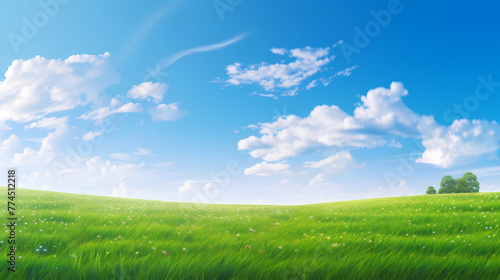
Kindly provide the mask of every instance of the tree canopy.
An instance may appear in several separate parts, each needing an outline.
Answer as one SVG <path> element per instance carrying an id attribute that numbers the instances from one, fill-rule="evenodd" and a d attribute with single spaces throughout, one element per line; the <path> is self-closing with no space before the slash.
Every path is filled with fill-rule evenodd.
<path id="1" fill-rule="evenodd" d="M 456 182 L 454 178 L 450 175 L 447 175 L 442 178 L 438 192 L 439 194 L 444 193 L 456 193 L 457 191 L 456 186 Z"/>
<path id="2" fill-rule="evenodd" d="M 466 181 L 467 187 L 470 191 L 471 192 L 479 192 L 479 185 L 480 185 L 477 179 L 477 176 L 471 172 L 466 172 L 463 176 L 462 178 Z"/>
<path id="3" fill-rule="evenodd" d="M 442 178 L 438 192 L 439 194 L 448 193 L 464 193 L 479 192 L 480 184 L 477 179 L 477 176 L 470 172 L 466 172 L 462 177 L 455 179 L 450 175 L 447 175 Z M 429 186 L 426 193 L 430 193 L 429 192 L 430 187 Z"/>
<path id="4" fill-rule="evenodd" d="M 429 194 L 436 194 L 436 190 L 433 186 L 429 186 L 427 189 L 426 193 Z"/>

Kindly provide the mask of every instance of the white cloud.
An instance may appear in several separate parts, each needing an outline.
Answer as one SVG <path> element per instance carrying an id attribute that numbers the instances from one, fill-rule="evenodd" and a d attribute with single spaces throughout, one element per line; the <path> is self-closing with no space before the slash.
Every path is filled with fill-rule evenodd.
<path id="1" fill-rule="evenodd" d="M 51 130 L 52 129 L 57 130 L 61 129 L 66 126 L 66 125 L 68 121 L 68 117 L 63 117 L 59 118 L 55 117 L 50 117 L 52 118 L 43 118 L 43 119 L 25 126 L 24 129 L 38 128 Z"/>
<path id="2" fill-rule="evenodd" d="M 153 151 L 149 149 L 143 148 L 137 148 L 137 151 L 132 154 L 134 154 L 140 156 L 150 156 L 154 155 Z"/>
<path id="3" fill-rule="evenodd" d="M 22 153 L 15 153 L 11 162 L 16 165 L 35 166 L 40 165 L 44 165 L 51 162 L 55 157 L 63 157 L 70 153 L 64 148 L 68 148 L 68 143 L 76 141 L 73 139 L 79 139 L 77 129 L 71 128 L 63 122 L 53 122 L 58 123 L 57 127 L 51 127 L 57 130 L 49 133 L 41 142 L 41 146 L 39 150 L 36 150 L 31 147 L 25 147 Z M 43 119 L 41 123 L 37 123 L 34 127 L 42 127 L 46 124 L 50 124 L 52 122 L 43 122 Z M 51 129 L 47 125 L 45 129 Z"/>
<path id="4" fill-rule="evenodd" d="M 121 182 L 118 186 L 118 187 L 112 190 L 112 196 L 122 197 L 126 197 L 129 191 L 127 186 L 125 182 Z"/>
<path id="5" fill-rule="evenodd" d="M 108 160 L 102 160 L 98 155 L 90 158 L 82 159 L 81 164 L 71 165 L 58 166 L 58 168 L 54 168 L 54 165 L 50 164 L 35 166 L 33 169 L 39 174 L 38 178 L 28 178 L 23 181 L 26 186 L 30 186 L 38 188 L 46 188 L 50 189 L 56 187 L 60 190 L 64 190 L 79 193 L 135 197 L 142 197 L 146 198 L 147 194 L 143 193 L 141 186 L 154 184 L 160 174 L 155 174 L 154 178 L 149 177 L 154 174 L 150 174 L 148 170 L 143 169 L 144 164 L 135 164 L 129 163 L 119 164 L 115 164 Z M 57 158 L 58 162 L 62 158 Z"/>
<path id="6" fill-rule="evenodd" d="M 327 172 L 337 172 L 345 170 L 349 168 L 357 167 L 354 159 L 351 155 L 349 151 L 342 151 L 338 153 L 321 160 L 317 162 L 305 162 L 305 167 L 312 168 L 319 168 L 324 170 Z"/>
<path id="7" fill-rule="evenodd" d="M 394 139 L 391 139 L 390 143 L 388 145 L 389 147 L 396 148 L 402 148 L 402 144 Z"/>
<path id="8" fill-rule="evenodd" d="M 332 61 L 332 57 L 329 56 L 329 48 L 316 48 L 306 47 L 288 50 L 273 48 L 271 52 L 278 55 L 283 55 L 288 52 L 292 61 L 288 63 L 279 63 L 271 64 L 264 62 L 250 65 L 244 69 L 240 63 L 235 63 L 226 67 L 227 74 L 229 78 L 226 83 L 232 85 L 251 84 L 255 84 L 261 87 L 266 91 L 271 92 L 280 89 L 286 91 L 281 95 L 296 95 L 299 86 L 312 76 L 323 70 L 326 65 Z"/>
<path id="9" fill-rule="evenodd" d="M 315 107 L 308 117 L 302 118 L 294 115 L 290 115 L 284 118 L 282 116 L 272 123 L 263 123 L 259 124 L 262 137 L 251 136 L 238 142 L 238 150 L 252 150 L 249 154 L 256 158 L 261 158 L 267 161 L 275 161 L 298 155 L 307 149 L 314 147 L 327 146 L 350 147 L 373 147 L 382 145 L 385 141 L 382 137 L 373 135 L 359 131 L 362 127 L 338 107 L 322 105 Z"/>
<path id="10" fill-rule="evenodd" d="M 72 147 L 76 147 L 76 139 L 79 139 L 79 133 L 77 128 L 68 126 L 68 117 L 54 118 L 45 118 L 39 121 L 31 123 L 25 127 L 25 129 L 32 128 L 37 128 L 51 130 L 56 130 L 49 133 L 40 141 L 34 141 L 42 146 L 37 150 L 30 147 L 25 147 L 21 153 L 15 153 L 13 156 L 12 163 L 19 166 L 23 165 L 26 167 L 33 167 L 47 164 L 54 160 L 54 158 L 67 156 L 71 153 L 66 149 L 69 147 L 69 143 L 75 143 Z"/>
<path id="11" fill-rule="evenodd" d="M 287 169 L 291 166 L 290 165 L 283 162 L 277 163 L 269 163 L 264 161 L 244 170 L 244 174 L 247 175 L 263 176 L 267 176 L 279 174 L 288 174 L 291 172 Z"/>
<path id="12" fill-rule="evenodd" d="M 184 117 L 185 113 L 184 111 L 180 109 L 178 103 L 172 103 L 170 104 L 159 104 L 159 105 L 155 107 L 149 108 L 148 112 L 151 116 L 153 121 L 175 121 L 180 119 Z"/>
<path id="13" fill-rule="evenodd" d="M 90 131 L 88 132 L 82 136 L 82 139 L 86 141 L 89 141 L 100 135 L 102 135 L 104 132 L 101 130 L 96 132 Z"/>
<path id="14" fill-rule="evenodd" d="M 324 147 L 359 148 L 372 148 L 380 146 L 400 146 L 395 139 L 399 137 L 421 139 L 426 149 L 420 162 L 433 164 L 445 167 L 458 163 L 467 158 L 474 158 L 497 151 L 500 132 L 500 126 L 495 122 L 481 121 L 477 120 L 469 121 L 465 120 L 457 121 L 449 127 L 441 126 L 436 123 L 433 116 L 419 115 L 407 107 L 401 99 L 409 93 L 401 83 L 393 82 L 390 88 L 378 88 L 370 90 L 366 95 L 361 97 L 362 103 L 355 108 L 353 115 L 349 115 L 335 105 L 330 106 L 324 105 L 315 107 L 307 117 L 303 118 L 293 115 L 278 118 L 274 123 L 259 123 L 261 137 L 251 136 L 238 142 L 238 150 L 251 150 L 250 155 L 256 158 L 261 158 L 267 161 L 276 161 L 299 155 L 307 150 Z"/>
<path id="15" fill-rule="evenodd" d="M 154 76 L 159 74 L 162 70 L 168 67 L 173 63 L 178 60 L 182 58 L 193 54 L 214 51 L 225 48 L 234 44 L 238 42 L 247 36 L 246 34 L 241 34 L 234 37 L 224 41 L 210 45 L 194 47 L 194 48 L 183 50 L 178 52 L 173 55 L 164 58 L 159 61 L 154 70 L 150 75 L 150 77 L 154 77 Z"/>
<path id="16" fill-rule="evenodd" d="M 192 181 L 193 180 L 188 180 L 181 186 L 178 189 L 179 192 L 182 193 L 190 191 L 196 188 L 197 185 L 196 182 Z"/>
<path id="17" fill-rule="evenodd" d="M 331 76 L 327 78 L 323 77 L 322 77 L 319 79 L 321 82 L 325 87 L 327 86 L 333 81 L 334 77 L 335 76 Z"/>
<path id="18" fill-rule="evenodd" d="M 346 68 L 345 69 L 340 71 L 335 74 L 335 76 L 343 76 L 347 77 L 351 75 L 353 70 L 357 68 L 358 66 L 359 65 L 354 65 L 354 66 Z"/>
<path id="19" fill-rule="evenodd" d="M 100 195 L 112 195 L 151 199 L 157 199 L 174 200 L 175 196 L 169 196 L 174 189 L 166 190 L 164 185 L 172 176 L 161 169 L 143 168 L 146 163 L 134 164 L 128 162 L 120 164 L 114 164 L 110 161 L 100 159 L 100 157 L 92 157 L 95 152 L 93 143 L 81 140 L 81 129 L 66 126 L 51 132 L 36 146 L 41 144 L 41 148 L 27 147 L 19 153 L 15 150 L 18 145 L 19 139 L 14 135 L 4 141 L 0 141 L 0 155 L 3 159 L 0 165 L 5 168 L 12 166 L 17 166 L 23 170 L 21 179 L 25 187 L 32 188 Z M 145 185 L 150 186 L 147 193 L 140 189 Z"/>
<path id="20" fill-rule="evenodd" d="M 28 121 L 40 118 L 49 113 L 69 110 L 96 100 L 100 94 L 111 85 L 120 81 L 117 75 L 109 69 L 109 52 L 102 55 L 74 55 L 65 60 L 55 59 L 47 59 L 39 56 L 26 60 L 14 60 L 4 75 L 6 79 L 0 82 L 0 122 L 8 120 L 21 121 Z"/>
<path id="21" fill-rule="evenodd" d="M 408 95 L 408 91 L 404 88 L 403 83 L 393 82 L 389 89 L 379 87 L 375 89 L 370 90 L 366 95 L 361 97 L 362 103 L 354 111 L 354 120 L 361 126 L 388 134 L 406 137 L 416 137 L 422 135 L 424 131 L 432 130 L 438 127 L 432 116 L 419 115 L 406 106 L 402 100 L 402 97 Z"/>
<path id="22" fill-rule="evenodd" d="M 343 43 L 343 40 L 341 40 L 337 41 L 337 42 L 333 44 L 333 48 L 335 48 L 339 45 Z"/>
<path id="23" fill-rule="evenodd" d="M 117 97 L 111 99 L 110 104 L 111 107 L 119 107 L 124 103 L 118 98 L 120 98 L 119 94 Z"/>
<path id="24" fill-rule="evenodd" d="M 287 53 L 287 50 L 283 48 L 271 48 L 270 51 L 274 54 L 281 55 L 285 55 L 283 54 Z"/>
<path id="25" fill-rule="evenodd" d="M 470 121 L 466 119 L 456 120 L 448 127 L 440 127 L 424 135 L 422 143 L 426 149 L 421 158 L 417 159 L 418 162 L 438 165 L 444 167 L 449 167 L 458 162 L 468 163 L 479 155 L 491 154 L 495 156 L 499 149 L 500 133 L 500 126 L 495 121 L 491 122 L 480 120 L 474 120 Z"/>
<path id="26" fill-rule="evenodd" d="M 3 156 L 12 151 L 16 148 L 20 146 L 20 142 L 19 138 L 15 135 L 11 135 L 11 136 L 0 143 L 0 156 Z"/>
<path id="27" fill-rule="evenodd" d="M 101 120 L 104 118 L 114 114 L 121 113 L 138 113 L 143 111 L 143 106 L 139 103 L 134 103 L 130 102 L 130 103 L 125 104 L 118 108 L 114 109 L 113 109 L 109 106 L 103 107 L 93 111 L 88 112 L 80 116 L 79 118 L 87 120 Z"/>
<path id="28" fill-rule="evenodd" d="M 336 185 L 326 181 L 325 177 L 323 174 L 319 174 L 309 181 L 309 187 L 314 188 L 338 188 L 341 186 Z"/>
<path id="29" fill-rule="evenodd" d="M 211 182 L 205 183 L 202 181 L 190 180 L 186 180 L 178 189 L 176 195 L 178 200 L 182 201 L 186 201 L 208 203 L 210 198 L 217 195 L 218 189 L 214 187 L 214 186 Z"/>
<path id="30" fill-rule="evenodd" d="M 0 122 L 0 131 L 7 130 L 12 130 L 12 128 L 4 123 L 2 122 Z"/>
<path id="31" fill-rule="evenodd" d="M 271 98 L 275 99 L 279 98 L 274 94 L 270 93 L 266 94 L 262 93 L 255 92 L 251 93 L 251 95 L 255 95 L 263 97 Z"/>
<path id="32" fill-rule="evenodd" d="M 315 80 L 311 81 L 306 87 L 306 90 L 310 90 L 312 88 L 316 87 L 318 85 L 317 80 Z"/>
<path id="33" fill-rule="evenodd" d="M 134 99 L 143 100 L 153 101 L 158 104 L 163 99 L 163 95 L 164 95 L 168 87 L 166 83 L 155 83 L 148 81 L 150 82 L 145 82 L 139 85 L 135 85 L 127 92 L 127 96 Z"/>

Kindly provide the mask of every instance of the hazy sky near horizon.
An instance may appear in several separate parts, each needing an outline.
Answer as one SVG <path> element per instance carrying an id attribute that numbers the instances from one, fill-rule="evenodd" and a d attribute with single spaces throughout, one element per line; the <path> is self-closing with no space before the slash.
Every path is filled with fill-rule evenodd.
<path id="1" fill-rule="evenodd" d="M 18 168 L 20 187 L 79 193 L 191 202 L 282 204 L 300 204 L 377 197 L 423 194 L 429 185 L 438 187 L 441 177 L 447 174 L 457 177 L 470 170 L 478 175 L 482 191 L 500 191 L 499 126 L 500 76 L 500 21 L 497 1 L 438 3 L 431 1 L 248 1 L 244 0 L 119 2 L 111 1 L 43 0 L 29 3 L 7 2 L 0 11 L 0 135 L 1 169 Z"/>

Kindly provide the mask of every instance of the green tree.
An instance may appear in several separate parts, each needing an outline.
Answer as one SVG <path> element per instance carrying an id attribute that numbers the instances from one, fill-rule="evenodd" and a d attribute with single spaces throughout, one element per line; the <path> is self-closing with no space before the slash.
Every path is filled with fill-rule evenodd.
<path id="1" fill-rule="evenodd" d="M 465 173 L 464 173 L 463 177 L 462 177 L 466 183 L 466 186 L 469 191 L 467 192 L 479 192 L 480 184 L 477 179 L 477 176 L 471 172 L 467 172 Z"/>
<path id="2" fill-rule="evenodd" d="M 468 184 L 466 180 L 462 177 L 456 179 L 456 189 L 458 193 L 470 193 L 471 191 L 468 186 Z"/>
<path id="3" fill-rule="evenodd" d="M 427 189 L 426 194 L 436 194 L 436 190 L 433 186 L 429 186 Z"/>
<path id="4" fill-rule="evenodd" d="M 442 178 L 438 192 L 439 194 L 446 193 L 456 193 L 457 191 L 456 186 L 456 182 L 454 178 L 450 175 L 447 175 Z"/>

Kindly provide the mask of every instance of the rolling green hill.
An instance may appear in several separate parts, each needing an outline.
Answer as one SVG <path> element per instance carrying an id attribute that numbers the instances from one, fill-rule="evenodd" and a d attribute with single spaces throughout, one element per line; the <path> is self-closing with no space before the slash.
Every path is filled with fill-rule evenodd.
<path id="1" fill-rule="evenodd" d="M 3 258 L 0 279 L 500 279 L 500 229 L 499 225 L 500 193 L 427 195 L 351 201 L 299 206 L 212 205 L 165 202 L 82 195 L 20 189 L 16 199 L 17 216 L 20 218 L 16 235 L 17 272 L 8 272 L 8 258 L 7 229 L 0 237 L 0 254 Z M 7 191 L 1 187 L 3 212 L 0 218 L 7 225 Z"/>

